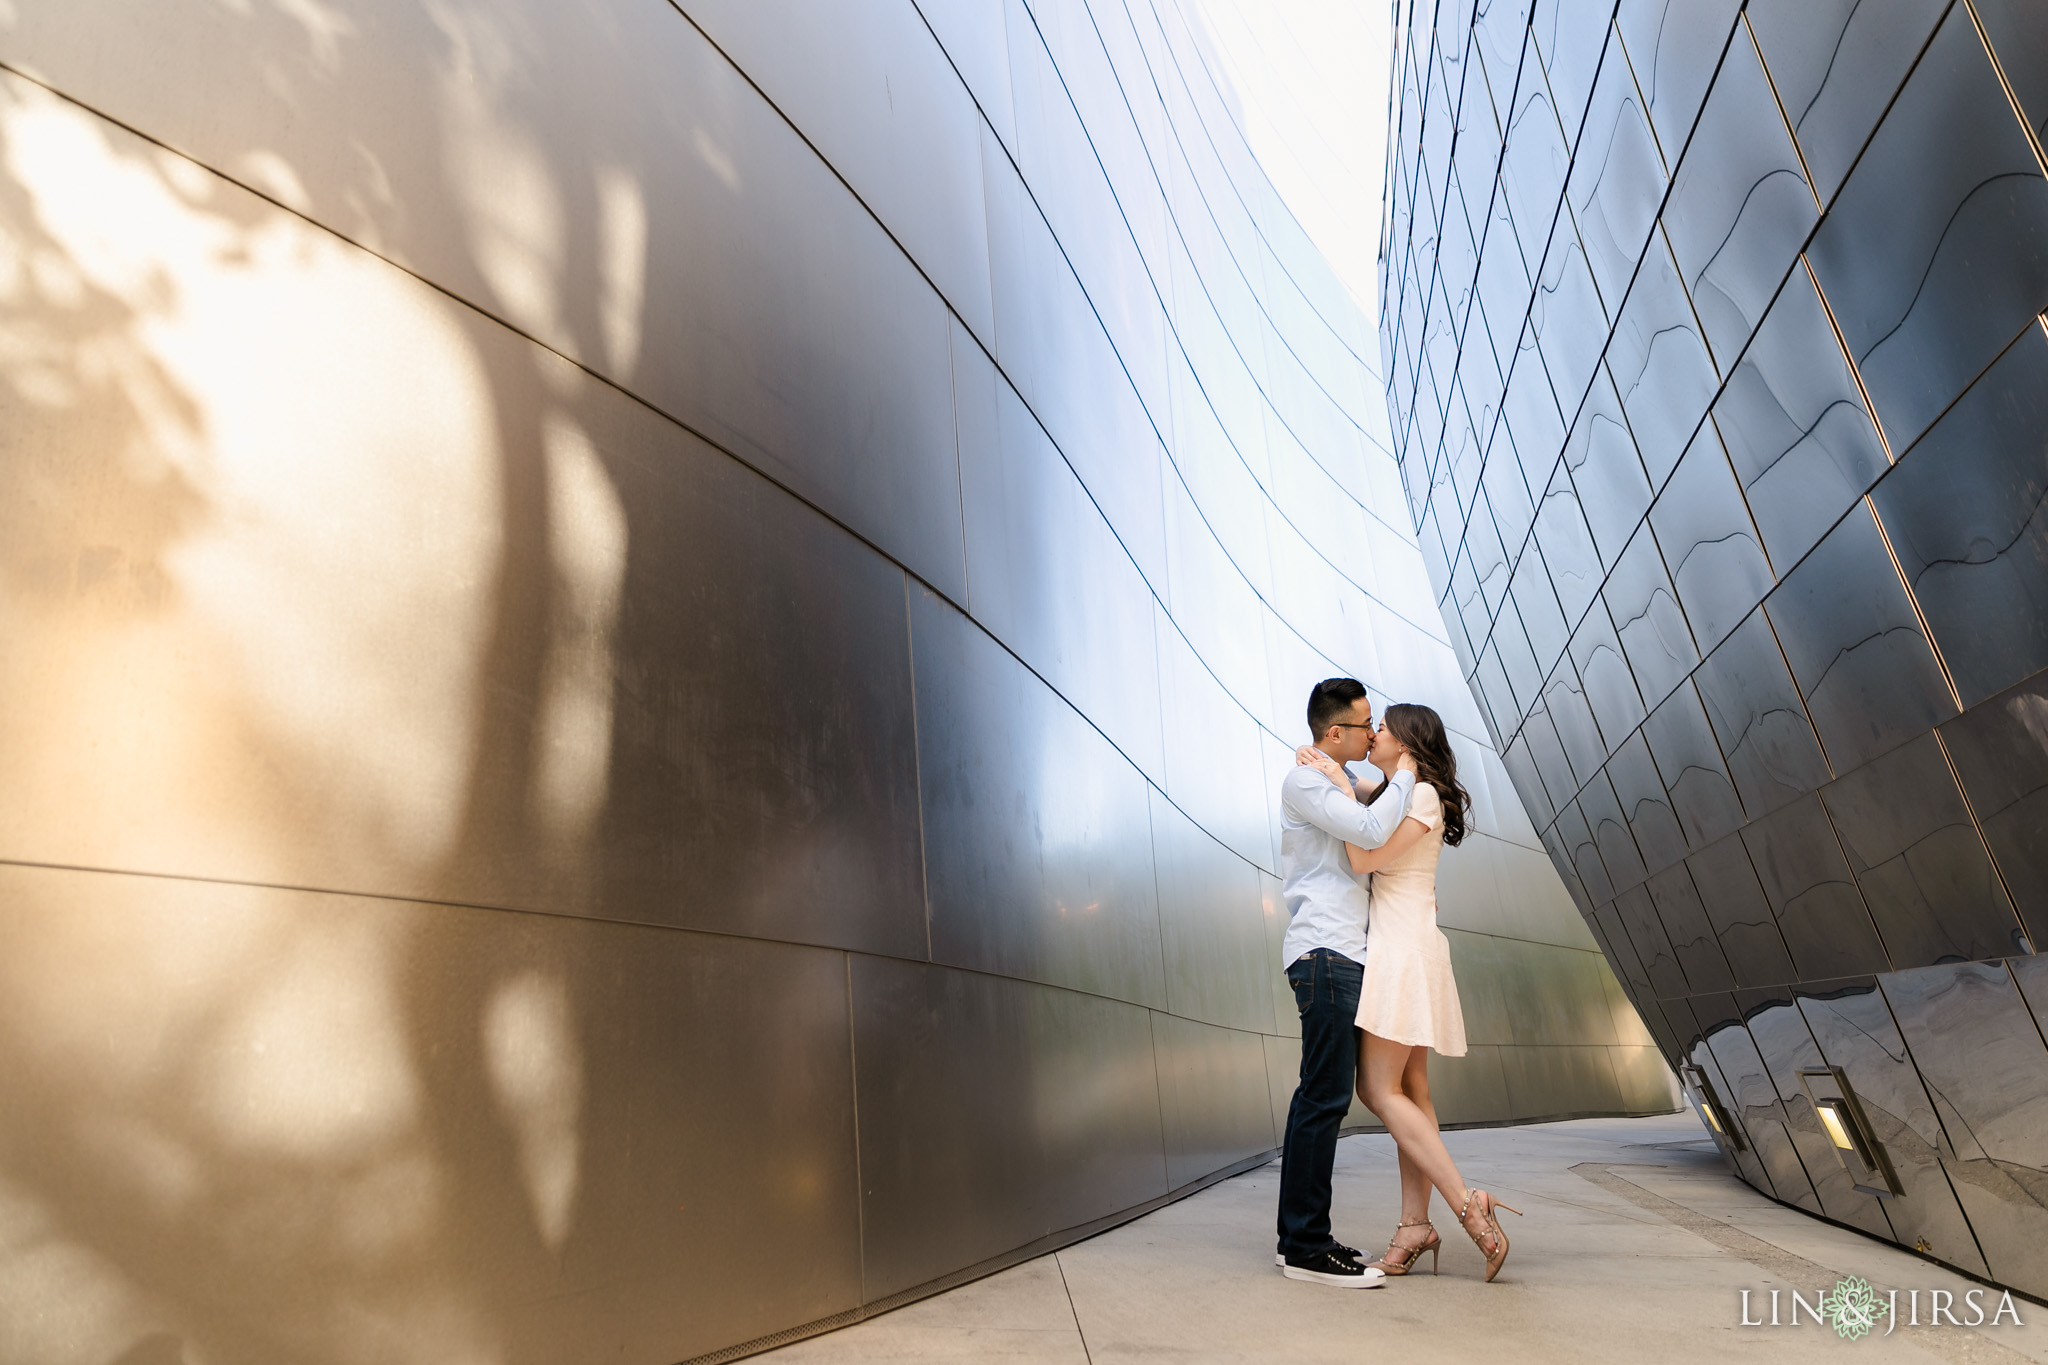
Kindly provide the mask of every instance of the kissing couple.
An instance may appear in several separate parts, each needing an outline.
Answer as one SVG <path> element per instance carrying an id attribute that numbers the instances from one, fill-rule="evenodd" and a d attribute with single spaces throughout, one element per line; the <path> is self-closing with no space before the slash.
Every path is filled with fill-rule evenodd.
<path id="1" fill-rule="evenodd" d="M 1340 1287 L 1380 1287 L 1388 1275 L 1406 1275 L 1426 1250 L 1434 1274 L 1442 1239 L 1428 1218 L 1432 1195 L 1440 1192 L 1485 1259 L 1485 1280 L 1494 1280 L 1509 1250 L 1495 1210 L 1503 1208 L 1486 1190 L 1467 1187 L 1442 1140 L 1429 1092 L 1427 1053 L 1465 1054 L 1465 1031 L 1446 938 L 1436 924 L 1435 878 L 1442 848 L 1463 841 L 1469 804 L 1441 718 L 1428 706 L 1394 703 L 1377 726 L 1366 687 L 1355 679 L 1334 677 L 1314 686 L 1306 709 L 1311 738 L 1282 782 L 1284 897 L 1290 918 L 1282 950 L 1301 1021 L 1301 1062 L 1287 1121 L 1279 1194 L 1277 1261 L 1287 1278 Z M 1332 1176 L 1337 1140 L 1354 1086 L 1361 1100 L 1398 1144 L 1401 1219 L 1386 1252 L 1370 1262 L 1331 1235 Z M 1372 783 L 1355 780 L 1346 765 L 1364 760 L 1379 772 Z"/>

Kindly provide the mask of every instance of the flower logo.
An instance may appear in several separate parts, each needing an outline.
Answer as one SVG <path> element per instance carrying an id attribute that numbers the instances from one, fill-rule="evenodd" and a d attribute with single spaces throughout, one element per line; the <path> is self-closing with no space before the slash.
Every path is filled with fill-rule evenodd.
<path id="1" fill-rule="evenodd" d="M 1833 1291 L 1822 1295 L 1820 1307 L 1824 1319 L 1842 1339 L 1856 1340 L 1866 1335 L 1889 1310 L 1889 1306 L 1880 1299 L 1875 1289 L 1863 1278 L 1851 1276 L 1840 1279 Z"/>

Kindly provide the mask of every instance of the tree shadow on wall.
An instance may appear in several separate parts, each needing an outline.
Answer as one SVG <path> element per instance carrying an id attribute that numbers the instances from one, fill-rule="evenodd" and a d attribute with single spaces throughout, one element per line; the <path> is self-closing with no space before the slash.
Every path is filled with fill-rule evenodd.
<path id="1" fill-rule="evenodd" d="M 619 129 L 562 123 L 558 75 L 634 60 L 627 31 L 596 12 L 546 32 L 482 3 L 347 12 L 259 0 L 241 12 L 139 4 L 96 21 L 116 55 L 205 41 L 217 56 L 152 84 L 65 57 L 62 5 L 0 30 L 0 54 L 84 103 L 0 74 L 0 220 L 14 264 L 0 343 L 0 685 L 16 717 L 0 730 L 18 777 L 0 803 L 0 925 L 17 950 L 0 963 L 0 1317 L 0 1356 L 48 1361 L 557 1360 L 574 1351 L 667 1360 L 848 1306 L 859 1285 L 829 1268 L 780 1296 L 747 1297 L 745 1281 L 676 1283 L 676 1268 L 731 1261 L 809 1217 L 850 1227 L 853 1194 L 826 1165 L 852 1146 L 833 1097 L 806 1143 L 779 1134 L 814 1117 L 788 1095 L 738 1117 L 647 1097 L 676 1052 L 714 1050 L 698 1014 L 649 995 L 647 961 L 676 961 L 681 991 L 726 1000 L 670 934 L 560 915 L 690 923 L 689 907 L 621 903 L 606 850 L 648 855 L 644 827 L 621 844 L 618 812 L 664 782 L 700 794 L 669 809 L 699 818 L 707 784 L 688 699 L 673 708 L 684 733 L 657 759 L 614 762 L 622 678 L 657 691 L 678 650 L 661 623 L 620 604 L 675 597 L 667 523 L 619 490 L 662 488 L 662 449 L 608 450 L 622 396 L 313 225 L 329 226 L 628 385 L 644 319 L 632 262 L 660 232 L 632 194 L 645 169 Z M 670 1215 L 668 1163 L 720 1162 L 752 1149 L 753 1170 L 795 1191 L 761 1228 L 705 1227 Z M 96 116 L 88 103 L 295 209 L 299 218 Z M 797 780 L 762 786 L 780 806 L 859 795 Z M 843 1046 L 801 1084 L 845 1088 Z M 775 984 L 743 980 L 734 1009 L 765 1011 Z M 825 820 L 798 854 L 855 849 Z M 713 879 L 725 895 L 759 895 L 728 869 Z M 718 963 L 740 973 L 768 969 L 736 948 Z M 648 1151 L 650 1110 L 671 1126 Z"/>

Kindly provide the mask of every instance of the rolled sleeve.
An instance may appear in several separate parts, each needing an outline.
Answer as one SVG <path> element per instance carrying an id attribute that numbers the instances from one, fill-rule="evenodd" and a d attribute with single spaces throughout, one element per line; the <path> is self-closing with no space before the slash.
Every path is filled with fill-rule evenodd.
<path id="1" fill-rule="evenodd" d="M 1416 781 L 1413 774 L 1401 770 L 1393 775 L 1385 791 L 1370 806 L 1344 794 L 1318 772 L 1313 784 L 1290 794 L 1289 805 L 1296 818 L 1348 843 L 1364 848 L 1375 848 L 1385 843 L 1400 823 Z"/>

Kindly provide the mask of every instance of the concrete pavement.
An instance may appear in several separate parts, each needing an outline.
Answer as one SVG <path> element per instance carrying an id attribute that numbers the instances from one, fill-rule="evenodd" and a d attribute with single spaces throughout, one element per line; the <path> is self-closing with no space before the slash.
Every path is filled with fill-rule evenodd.
<path id="1" fill-rule="evenodd" d="M 1414 1274 L 1372 1291 L 1337 1290 L 1286 1280 L 1272 1264 L 1275 1162 L 1079 1244 L 883 1316 L 758 1358 L 781 1365 L 851 1365 L 855 1362 L 1001 1360 L 1024 1365 L 1106 1365 L 1110 1362 L 1470 1362 L 1474 1365 L 1522 1365 L 1526 1362 L 1869 1361 L 2048 1362 L 2048 1308 L 2014 1299 L 2022 1327 L 1988 1325 L 1999 1293 L 1982 1293 L 1986 1326 L 1908 1326 L 1850 1341 L 1803 1316 L 1798 1327 L 1743 1326 L 1741 1290 L 1750 1290 L 1751 1320 L 1769 1320 L 1770 1290 L 1780 1290 L 1781 1322 L 1796 1288 L 1810 1301 L 1848 1274 L 1900 1292 L 1901 1318 L 1918 1288 L 1924 1323 L 1931 1289 L 1955 1294 L 1958 1318 L 1973 1282 L 1893 1247 L 1778 1205 L 1733 1179 L 1691 1113 L 1637 1120 L 1590 1120 L 1446 1134 L 1466 1180 L 1494 1191 L 1528 1216 L 1501 1215 L 1513 1248 L 1499 1281 L 1483 1284 L 1481 1256 L 1440 1205 L 1433 1212 L 1444 1239 L 1441 1276 Z M 1399 1215 L 1392 1140 L 1370 1134 L 1340 1143 L 1335 1196 L 1337 1236 L 1361 1248 L 1382 1248 Z"/>

